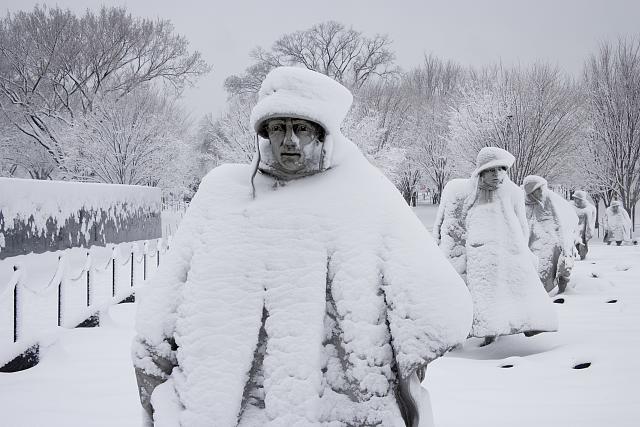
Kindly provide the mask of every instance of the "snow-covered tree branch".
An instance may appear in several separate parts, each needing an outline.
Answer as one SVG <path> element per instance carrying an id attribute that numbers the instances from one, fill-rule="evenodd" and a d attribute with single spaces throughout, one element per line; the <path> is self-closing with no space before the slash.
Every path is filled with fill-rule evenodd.
<path id="1" fill-rule="evenodd" d="M 183 87 L 210 69 L 198 52 L 189 52 L 187 39 L 175 33 L 169 21 L 134 18 L 122 7 L 103 7 L 96 13 L 89 10 L 82 16 L 77 16 L 68 10 L 36 6 L 32 11 L 9 14 L 0 21 L 0 106 L 5 118 L 21 132 L 46 151 L 58 167 L 68 164 L 64 158 L 66 150 L 61 144 L 60 134 L 77 119 L 91 113 L 96 99 L 107 96 L 115 99 L 126 96 L 141 85 L 150 82 L 164 82 L 179 92 Z"/>
<path id="2" fill-rule="evenodd" d="M 313 26 L 306 30 L 285 34 L 275 41 L 269 51 L 259 46 L 250 53 L 254 63 L 248 67 L 243 75 L 232 75 L 226 79 L 225 86 L 228 92 L 234 95 L 250 93 L 257 93 L 261 82 L 266 74 L 275 67 L 285 65 L 300 65 L 329 76 L 352 89 L 360 88 L 374 77 L 385 77 L 398 74 L 398 68 L 394 65 L 395 55 L 390 48 L 391 40 L 385 35 L 376 34 L 373 38 L 365 36 L 360 32 L 334 21 L 328 21 Z"/>
<path id="3" fill-rule="evenodd" d="M 505 69 L 501 67 L 488 68 L 472 75 L 468 83 L 462 90 L 460 101 L 451 113 L 452 147 L 460 162 L 461 170 L 467 172 L 473 169 L 476 154 L 484 146 L 495 146 L 504 148 L 516 157 L 515 166 L 509 171 L 514 182 L 520 183 L 525 176 L 532 174 L 544 176 L 551 181 L 560 175 L 574 149 L 576 136 L 580 127 L 578 89 L 557 69 L 541 62 L 526 68 Z"/>
<path id="4" fill-rule="evenodd" d="M 75 125 L 61 138 L 65 148 L 65 167 L 71 178 L 78 180 L 124 184 L 159 186 L 176 191 L 187 188 L 193 178 L 193 172 L 190 164 L 193 157 L 194 146 L 189 136 L 188 121 L 182 112 L 171 99 L 156 92 L 150 87 L 139 87 L 124 97 L 109 95 L 94 99 L 94 105 L 91 112 L 76 120 Z"/>
<path id="5" fill-rule="evenodd" d="M 604 43 L 598 52 L 590 57 L 586 64 L 584 76 L 584 88 L 587 102 L 585 107 L 588 124 L 583 146 L 585 151 L 589 153 L 589 178 L 601 188 L 605 202 L 609 202 L 613 193 L 622 201 L 624 207 L 631 211 L 635 223 L 635 206 L 640 196 L 640 39 L 636 38 L 629 40 L 621 39 L 615 44 Z"/>

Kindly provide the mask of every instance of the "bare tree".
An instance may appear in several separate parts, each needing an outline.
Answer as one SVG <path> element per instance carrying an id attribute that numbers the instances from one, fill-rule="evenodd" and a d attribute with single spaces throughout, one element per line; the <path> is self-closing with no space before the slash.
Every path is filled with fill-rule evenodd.
<path id="1" fill-rule="evenodd" d="M 407 203 L 408 204 L 415 207 L 417 203 L 417 191 L 421 176 L 420 169 L 415 167 L 409 162 L 404 162 L 402 170 L 399 175 L 399 179 L 396 185 L 398 189 Z"/>
<path id="2" fill-rule="evenodd" d="M 257 48 L 249 54 L 256 62 L 248 67 L 243 75 L 231 75 L 225 79 L 224 84 L 226 91 L 232 96 L 252 95 L 258 93 L 261 84 L 269 71 L 282 64 L 273 65 L 271 62 L 261 60 L 264 50 L 261 48 Z"/>
<path id="3" fill-rule="evenodd" d="M 585 66 L 584 78 L 587 103 L 586 112 L 588 122 L 587 137 L 584 145 L 590 161 L 586 166 L 590 179 L 597 183 L 607 204 L 612 194 L 616 194 L 626 208 L 630 210 L 635 224 L 635 206 L 640 196 L 640 38 L 630 40 L 620 39 L 615 46 L 609 43 L 603 44 L 598 53 L 591 56 Z"/>
<path id="4" fill-rule="evenodd" d="M 343 134 L 358 146 L 370 163 L 379 169 L 388 179 L 397 184 L 400 178 L 401 166 L 405 159 L 406 152 L 403 148 L 392 146 L 388 144 L 381 144 L 381 140 L 387 132 L 383 127 L 379 111 L 375 110 L 360 102 L 356 101 L 343 122 L 342 127 Z"/>
<path id="5" fill-rule="evenodd" d="M 411 157 L 414 163 L 420 167 L 422 174 L 435 188 L 436 202 L 439 201 L 442 190 L 453 174 L 454 166 L 448 144 L 449 136 L 449 112 L 456 100 L 465 77 L 465 72 L 461 66 L 451 61 L 444 61 L 432 55 L 425 55 L 423 65 L 409 72 L 405 77 L 406 92 L 412 101 L 409 130 L 405 137 L 409 144 Z"/>
<path id="6" fill-rule="evenodd" d="M 80 18 L 67 10 L 37 6 L 32 11 L 9 14 L 0 21 L 0 107 L 13 125 L 47 151 L 57 165 L 63 165 L 64 154 L 55 127 L 62 125 L 70 126 L 77 117 L 91 112 L 95 97 L 106 96 L 124 97 L 143 83 L 164 81 L 178 90 L 209 69 L 198 52 L 189 53 L 186 38 L 175 34 L 169 21 L 133 18 L 124 8 L 103 8 L 96 14 L 90 11 Z"/>
<path id="7" fill-rule="evenodd" d="M 448 159 L 448 151 L 447 142 L 449 105 L 464 75 L 462 68 L 453 62 L 444 62 L 432 56 L 425 56 L 423 65 L 407 73 L 399 75 L 395 78 L 371 82 L 364 85 L 357 93 L 357 108 L 369 110 L 378 120 L 377 128 L 379 133 L 375 141 L 375 147 L 370 147 L 369 151 L 382 154 L 381 158 L 386 159 L 385 173 L 396 185 L 407 201 L 411 203 L 420 183 L 429 179 L 440 191 L 451 175 L 451 163 Z"/>
<path id="8" fill-rule="evenodd" d="M 427 178 L 435 187 L 435 202 L 439 203 L 442 192 L 445 185 L 452 177 L 454 173 L 454 163 L 451 159 L 451 154 L 448 146 L 446 132 L 441 132 L 438 128 L 444 124 L 446 127 L 447 121 L 431 123 L 435 130 L 429 133 L 428 128 L 424 127 L 422 129 L 426 130 L 412 148 L 411 155 L 415 163 L 420 166 L 423 177 Z"/>
<path id="9" fill-rule="evenodd" d="M 40 146 L 32 143 L 27 136 L 21 132 L 7 120 L 3 120 L 2 113 L 0 110 L 0 176 L 6 176 L 25 177 L 25 172 L 30 177 L 36 179 L 46 179 L 56 167 L 48 153 Z"/>
<path id="10" fill-rule="evenodd" d="M 263 78 L 273 68 L 284 65 L 301 65 L 309 69 L 328 75 L 351 89 L 359 89 L 374 76 L 383 77 L 397 74 L 398 70 L 394 64 L 395 56 L 390 49 L 391 41 L 386 35 L 376 35 L 371 38 L 365 36 L 360 32 L 334 21 L 329 21 L 315 25 L 309 29 L 284 35 L 275 42 L 269 51 L 259 47 L 252 51 L 251 56 L 254 62 L 242 76 L 230 76 L 225 82 L 226 89 L 231 94 L 256 93 Z"/>
<path id="11" fill-rule="evenodd" d="M 78 180 L 124 184 L 160 186 L 167 188 L 175 188 L 179 182 L 188 186 L 190 168 L 191 148 L 188 138 L 188 123 L 183 112 L 175 106 L 173 101 L 156 93 L 148 87 L 139 87 L 124 97 L 116 97 L 112 95 L 95 99 L 92 112 L 77 120 L 72 128 L 61 138 L 64 143 L 66 168 L 71 178 Z"/>
<path id="12" fill-rule="evenodd" d="M 404 133 L 406 129 L 407 118 L 410 114 L 412 106 L 412 102 L 411 97 L 401 79 L 394 79 L 383 81 L 373 82 L 364 86 L 357 94 L 358 99 L 366 108 L 377 112 L 379 119 L 379 126 L 383 131 L 378 143 L 377 150 L 382 150 L 388 147 L 394 147 L 400 145 L 404 146 Z"/>
<path id="13" fill-rule="evenodd" d="M 256 150 L 255 133 L 250 126 L 250 113 L 257 100 L 256 95 L 237 95 L 229 99 L 226 110 L 214 121 L 209 117 L 203 125 L 202 134 L 207 138 L 207 142 L 220 163 L 251 163 Z"/>
<path id="14" fill-rule="evenodd" d="M 543 175 L 552 182 L 565 166 L 567 159 L 575 149 L 575 139 L 580 126 L 578 94 L 574 84 L 563 76 L 558 69 L 545 64 L 537 63 L 525 69 L 515 68 L 507 71 L 501 67 L 494 67 L 472 75 L 470 82 L 463 90 L 461 97 L 451 116 L 452 136 L 452 145 L 463 170 L 467 171 L 473 168 L 477 152 L 484 146 L 498 146 L 512 153 L 516 158 L 516 162 L 510 173 L 512 180 L 518 184 L 529 174 Z"/>

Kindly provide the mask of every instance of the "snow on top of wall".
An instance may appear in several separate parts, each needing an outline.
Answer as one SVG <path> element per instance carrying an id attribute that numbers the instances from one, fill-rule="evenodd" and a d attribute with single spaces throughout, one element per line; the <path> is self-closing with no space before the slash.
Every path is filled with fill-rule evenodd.
<path id="1" fill-rule="evenodd" d="M 159 188 L 129 185 L 59 181 L 50 181 L 12 178 L 0 178 L 0 210 L 4 217 L 4 229 L 8 230 L 13 228 L 13 219 L 17 218 L 26 221 L 33 215 L 35 228 L 43 229 L 49 217 L 57 221 L 59 225 L 64 223 L 67 218 L 77 215 L 82 208 L 86 210 L 103 210 L 108 211 L 116 205 L 126 205 L 126 209 L 130 211 L 142 208 L 160 212 L 161 192 Z M 115 211 L 108 214 L 114 215 Z"/>

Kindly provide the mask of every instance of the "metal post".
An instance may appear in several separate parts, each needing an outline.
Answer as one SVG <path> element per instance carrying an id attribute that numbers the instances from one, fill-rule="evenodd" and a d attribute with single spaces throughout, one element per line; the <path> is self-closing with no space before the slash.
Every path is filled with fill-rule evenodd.
<path id="1" fill-rule="evenodd" d="M 18 306 L 17 308 L 18 302 L 18 283 L 16 283 L 14 287 L 13 297 L 13 334 L 14 342 L 17 342 L 18 336 Z M 14 266 L 14 270 L 15 272 L 15 268 Z"/>
<path id="2" fill-rule="evenodd" d="M 86 302 L 88 308 L 90 305 L 90 267 L 86 272 L 86 291 L 87 289 L 86 298 Z"/>
<path id="3" fill-rule="evenodd" d="M 134 285 L 134 254 L 132 251 L 131 256 L 131 263 L 130 286 L 133 287 Z"/>
<path id="4" fill-rule="evenodd" d="M 115 258 L 112 258 L 112 296 L 115 297 Z"/>
<path id="5" fill-rule="evenodd" d="M 160 255 L 159 248 L 157 251 L 157 266 L 159 266 L 159 264 L 160 260 L 159 262 Z"/>
<path id="6" fill-rule="evenodd" d="M 62 299 L 62 291 L 61 293 L 62 285 L 62 281 L 60 281 L 58 288 L 58 320 L 57 325 L 60 326 L 61 326 L 61 319 L 62 315 L 61 311 Z"/>
<path id="7" fill-rule="evenodd" d="M 143 259 L 143 280 L 146 280 L 146 267 L 147 261 L 146 263 L 147 258 L 147 254 L 145 253 L 144 252 Z"/>

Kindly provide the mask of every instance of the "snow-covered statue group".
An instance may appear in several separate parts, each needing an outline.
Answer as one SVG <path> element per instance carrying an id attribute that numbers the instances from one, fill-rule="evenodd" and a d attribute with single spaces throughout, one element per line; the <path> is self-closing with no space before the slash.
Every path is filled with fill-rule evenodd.
<path id="1" fill-rule="evenodd" d="M 133 355 L 145 426 L 210 426 L 335 426 L 432 427 L 433 423 L 429 394 L 422 384 L 428 364 L 471 336 L 481 338 L 483 347 L 501 336 L 523 333 L 527 336 L 558 330 L 558 318 L 549 293 L 565 292 L 577 254 L 584 260 L 594 229 L 596 211 L 584 190 L 575 191 L 572 204 L 550 190 L 544 178 L 530 174 L 519 188 L 507 175 L 516 158 L 497 146 L 480 149 L 471 178 L 451 180 L 444 188 L 431 237 L 396 189 L 340 131 L 340 126 L 351 105 L 353 96 L 345 87 L 323 74 L 300 68 L 282 67 L 272 70 L 263 81 L 249 122 L 256 133 L 256 149 L 252 165 L 219 165 L 204 178 L 172 242 L 172 248 L 149 285 L 138 291 L 138 310 Z M 605 216 L 605 241 L 620 244 L 630 237 L 631 220 L 619 201 L 613 201 Z"/>
<path id="2" fill-rule="evenodd" d="M 517 211 L 514 187 L 503 171 L 513 160 L 502 152 L 489 151 L 471 184 L 454 183 L 469 192 L 459 208 L 468 212 L 467 240 L 459 240 L 463 232 L 450 216 L 441 231 L 451 246 L 448 258 L 466 256 L 464 264 L 452 258 L 460 273 L 464 271 L 477 307 L 474 312 L 465 284 L 393 185 L 340 133 L 340 125 L 352 102 L 350 91 L 328 77 L 305 69 L 282 67 L 271 71 L 264 80 L 250 122 L 259 136 L 253 165 L 222 165 L 206 175 L 172 242 L 172 249 L 148 287 L 138 293 L 137 335 L 132 353 L 147 426 L 432 426 L 432 418 L 428 392 L 420 384 L 429 363 L 467 338 L 475 311 L 473 335 L 485 336 L 524 331 L 556 330 L 556 319 L 531 263 L 522 262 L 526 256 L 526 220 L 524 211 Z M 505 225 L 497 234 L 481 224 L 500 221 Z M 478 297 L 495 287 L 493 300 Z M 447 215 L 458 207 L 448 203 Z M 495 265 L 494 255 L 507 261 Z M 483 249 L 491 256 L 477 256 Z"/>
<path id="3" fill-rule="evenodd" d="M 433 230 L 433 234 L 447 258 L 465 281 L 473 301 L 473 322 L 470 336 L 484 338 L 484 345 L 491 343 L 499 336 L 522 333 L 529 336 L 541 332 L 558 330 L 558 321 L 554 306 L 538 276 L 536 258 L 529 248 L 529 226 L 525 209 L 524 193 L 506 174 L 516 159 L 508 151 L 495 147 L 484 147 L 478 154 L 475 169 L 469 179 L 453 179 L 445 186 Z"/>

